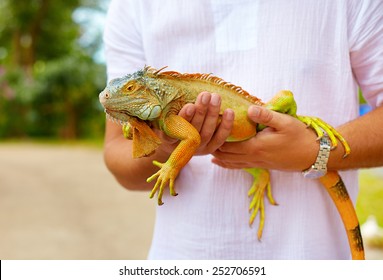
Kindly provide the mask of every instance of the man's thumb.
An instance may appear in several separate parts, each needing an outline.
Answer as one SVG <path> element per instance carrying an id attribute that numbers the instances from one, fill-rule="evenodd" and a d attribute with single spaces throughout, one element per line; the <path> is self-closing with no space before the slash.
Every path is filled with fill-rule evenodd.
<path id="1" fill-rule="evenodd" d="M 263 129 L 265 126 L 270 127 L 277 129 L 281 127 L 283 122 L 283 119 L 281 118 L 281 114 L 260 106 L 253 105 L 249 107 L 248 112 L 248 117 L 254 122 L 260 124 Z"/>

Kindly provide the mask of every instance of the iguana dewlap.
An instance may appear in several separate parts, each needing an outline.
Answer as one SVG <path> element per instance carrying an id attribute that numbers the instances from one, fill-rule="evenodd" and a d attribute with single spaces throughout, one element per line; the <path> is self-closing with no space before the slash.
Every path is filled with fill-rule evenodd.
<path id="1" fill-rule="evenodd" d="M 264 128 L 252 122 L 247 116 L 248 107 L 253 104 L 266 107 L 275 111 L 293 116 L 315 130 L 319 138 L 326 133 L 331 138 L 332 148 L 336 148 L 339 139 L 345 149 L 345 155 L 350 154 L 350 148 L 341 135 L 332 127 L 318 118 L 296 115 L 297 107 L 291 91 L 280 91 L 271 101 L 264 103 L 241 88 L 209 74 L 182 74 L 177 72 L 157 70 L 150 67 L 146 67 L 139 71 L 111 81 L 99 97 L 108 117 L 120 122 L 123 126 L 126 137 L 133 140 L 133 157 L 137 158 L 152 154 L 161 143 L 159 137 L 152 131 L 151 127 L 157 127 L 169 136 L 180 140 L 178 145 L 165 163 L 152 162 L 161 169 L 146 181 L 157 180 L 151 194 L 151 198 L 157 193 L 159 206 L 162 204 L 162 195 L 167 185 L 169 185 L 171 195 L 175 195 L 174 182 L 181 169 L 187 164 L 199 146 L 200 142 L 200 136 L 197 130 L 188 122 L 177 114 L 186 103 L 194 103 L 199 93 L 206 91 L 221 95 L 221 113 L 228 108 L 234 109 L 235 117 L 232 131 L 227 140 L 233 142 L 246 140 L 256 135 L 256 133 Z M 330 172 L 320 179 L 336 205 L 345 227 L 347 234 L 353 259 L 364 259 L 363 243 L 355 210 L 346 188 L 337 172 Z M 263 169 L 255 168 L 244 169 L 254 177 L 254 182 L 249 191 L 251 216 L 250 225 L 260 211 L 260 221 L 257 238 L 261 238 L 264 222 L 264 196 L 267 196 L 271 204 L 276 204 L 271 193 L 269 172 Z"/>

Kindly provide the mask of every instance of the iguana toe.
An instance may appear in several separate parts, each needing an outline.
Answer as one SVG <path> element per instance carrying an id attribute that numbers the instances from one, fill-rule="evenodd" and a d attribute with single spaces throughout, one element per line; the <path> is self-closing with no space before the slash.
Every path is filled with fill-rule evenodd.
<path id="1" fill-rule="evenodd" d="M 162 205 L 163 204 L 162 197 L 166 186 L 169 184 L 169 189 L 171 196 L 175 196 L 179 195 L 175 192 L 174 185 L 175 178 L 177 177 L 178 173 L 177 169 L 171 166 L 172 165 L 167 162 L 165 163 L 161 163 L 157 161 L 153 161 L 154 165 L 160 168 L 161 169 L 147 179 L 147 182 L 150 182 L 156 179 L 157 179 L 156 183 L 151 192 L 150 197 L 151 198 L 153 198 L 156 193 L 158 192 L 158 205 Z"/>
<path id="2" fill-rule="evenodd" d="M 343 157 L 347 157 L 350 153 L 350 148 L 348 144 L 341 134 L 336 131 L 333 127 L 325 122 L 319 118 L 315 117 L 301 116 L 297 116 L 297 118 L 315 131 L 318 136 L 318 141 L 325 133 L 329 136 L 331 143 L 331 149 L 335 149 L 338 145 L 338 140 L 343 146 L 345 151 Z"/>
<path id="3" fill-rule="evenodd" d="M 273 197 L 271 192 L 270 179 L 269 171 L 264 169 L 253 168 L 244 169 L 253 176 L 254 180 L 252 185 L 248 192 L 248 195 L 251 199 L 249 206 L 249 211 L 251 214 L 249 221 L 249 224 L 251 227 L 258 213 L 260 213 L 260 218 L 257 235 L 259 241 L 262 236 L 264 226 L 265 218 L 265 210 L 264 201 L 265 193 L 271 205 L 277 205 Z"/>

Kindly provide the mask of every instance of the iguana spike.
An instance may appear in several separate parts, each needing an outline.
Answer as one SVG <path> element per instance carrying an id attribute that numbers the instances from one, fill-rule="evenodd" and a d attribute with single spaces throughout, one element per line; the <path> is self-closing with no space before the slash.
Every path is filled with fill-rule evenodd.
<path id="1" fill-rule="evenodd" d="M 167 68 L 169 66 L 165 66 L 159 69 L 152 73 L 155 75 L 156 75 L 162 71 L 163 70 Z"/>

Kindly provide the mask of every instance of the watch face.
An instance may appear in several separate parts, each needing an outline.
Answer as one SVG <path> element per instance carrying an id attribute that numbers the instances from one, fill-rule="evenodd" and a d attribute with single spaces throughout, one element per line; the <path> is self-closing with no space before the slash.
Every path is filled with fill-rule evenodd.
<path id="1" fill-rule="evenodd" d="M 318 170 L 311 168 L 308 170 L 303 172 L 303 176 L 306 178 L 312 179 L 316 179 L 321 177 L 325 175 L 326 175 L 327 172 L 324 170 Z"/>

